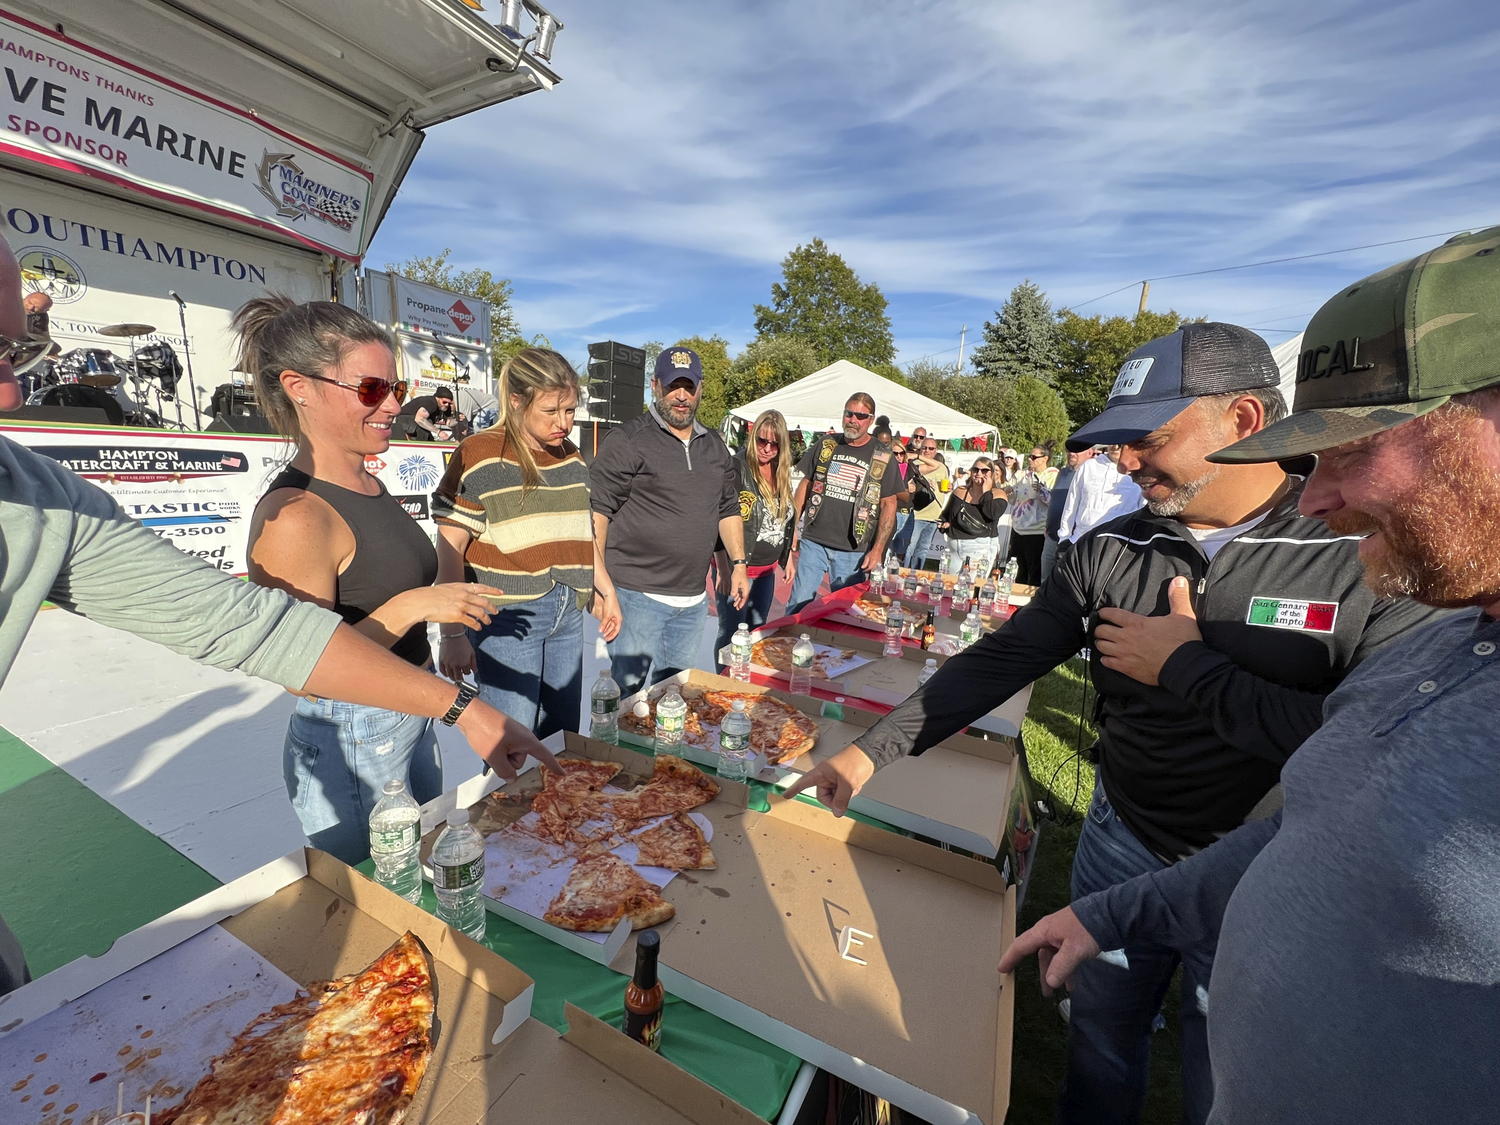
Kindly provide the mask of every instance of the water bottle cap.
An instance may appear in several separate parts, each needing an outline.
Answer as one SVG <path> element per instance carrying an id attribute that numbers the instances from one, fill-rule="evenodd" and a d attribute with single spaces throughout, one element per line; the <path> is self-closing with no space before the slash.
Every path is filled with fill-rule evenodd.
<path id="1" fill-rule="evenodd" d="M 810 636 L 807 632 L 800 635 L 800 640 L 810 640 Z"/>
<path id="2" fill-rule="evenodd" d="M 732 710 L 739 712 L 745 712 L 745 701 L 737 699 L 732 702 Z"/>
<path id="3" fill-rule="evenodd" d="M 456 808 L 447 814 L 446 822 L 450 826 L 460 826 L 468 824 L 470 819 L 468 809 Z"/>
<path id="4" fill-rule="evenodd" d="M 383 793 L 388 796 L 392 796 L 405 791 L 405 786 L 404 782 L 398 779 L 393 779 L 386 782 L 383 787 Z"/>
<path id="5" fill-rule="evenodd" d="M 935 668 L 936 666 L 936 658 L 927 658 L 925 661 L 925 666 Z"/>

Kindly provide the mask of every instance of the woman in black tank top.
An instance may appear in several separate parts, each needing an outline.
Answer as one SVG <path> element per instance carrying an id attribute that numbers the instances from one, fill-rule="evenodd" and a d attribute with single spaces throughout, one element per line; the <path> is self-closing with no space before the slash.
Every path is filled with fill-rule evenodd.
<path id="1" fill-rule="evenodd" d="M 350 625 L 418 667 L 430 665 L 427 621 L 479 627 L 490 621 L 492 587 L 468 583 L 435 585 L 437 556 L 429 537 L 365 467 L 365 458 L 386 451 L 406 387 L 397 380 L 392 340 L 381 328 L 347 307 L 324 302 L 298 306 L 286 298 L 262 298 L 245 305 L 235 317 L 245 355 L 241 366 L 256 373 L 256 397 L 279 431 L 298 442 L 296 454 L 256 507 L 250 537 L 250 580 L 335 609 Z M 298 701 L 284 744 L 284 774 L 289 796 L 311 842 L 350 865 L 369 856 L 369 816 L 387 781 L 401 781 L 420 804 L 442 793 L 441 761 L 428 718 L 306 696 Z"/>

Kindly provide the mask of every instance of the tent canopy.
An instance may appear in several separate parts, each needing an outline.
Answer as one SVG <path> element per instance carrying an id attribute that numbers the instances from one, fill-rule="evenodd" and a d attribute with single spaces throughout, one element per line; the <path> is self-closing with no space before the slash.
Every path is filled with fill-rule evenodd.
<path id="1" fill-rule="evenodd" d="M 875 400 L 877 414 L 888 415 L 892 430 L 908 436 L 916 426 L 924 426 L 929 434 L 940 439 L 970 438 L 997 432 L 993 426 L 948 407 L 847 360 L 839 360 L 758 399 L 733 409 L 729 415 L 750 423 L 764 410 L 775 409 L 784 414 L 789 428 L 818 432 L 842 426 L 842 411 L 850 395 L 863 390 Z"/>
<path id="2" fill-rule="evenodd" d="M 1297 367 L 1300 356 L 1304 333 L 1298 334 L 1271 349 L 1272 358 L 1277 364 L 1281 377 L 1280 388 L 1289 411 L 1293 408 L 1295 395 Z"/>

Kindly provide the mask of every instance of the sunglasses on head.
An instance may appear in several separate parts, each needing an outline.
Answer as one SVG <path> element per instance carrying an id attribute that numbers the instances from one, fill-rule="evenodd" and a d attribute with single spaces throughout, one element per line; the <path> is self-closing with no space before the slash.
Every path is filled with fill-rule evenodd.
<path id="1" fill-rule="evenodd" d="M 306 375 L 306 377 L 332 384 L 355 392 L 361 404 L 367 407 L 376 407 L 383 403 L 388 395 L 394 395 L 398 405 L 403 403 L 409 386 L 406 380 L 391 381 L 369 376 L 362 377 L 357 385 L 318 375 Z"/>
<path id="2" fill-rule="evenodd" d="M 862 412 L 846 409 L 843 416 L 861 420 L 866 420 L 872 417 L 872 414 L 868 412 Z"/>

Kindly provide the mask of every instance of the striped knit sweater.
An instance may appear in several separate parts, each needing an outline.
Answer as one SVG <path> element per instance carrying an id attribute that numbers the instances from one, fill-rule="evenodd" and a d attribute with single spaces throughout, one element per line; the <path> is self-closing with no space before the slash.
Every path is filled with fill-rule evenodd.
<path id="1" fill-rule="evenodd" d="M 432 514 L 436 523 L 460 528 L 472 537 L 464 559 L 475 580 L 503 589 L 502 604 L 530 601 L 547 593 L 558 583 L 574 588 L 580 609 L 588 609 L 593 587 L 592 525 L 589 504 L 588 469 L 575 446 L 565 441 L 560 459 L 545 451 L 533 452 L 542 482 L 522 496 L 523 470 L 507 451 L 504 431 L 495 428 L 472 435 L 459 444 L 432 499 Z"/>

